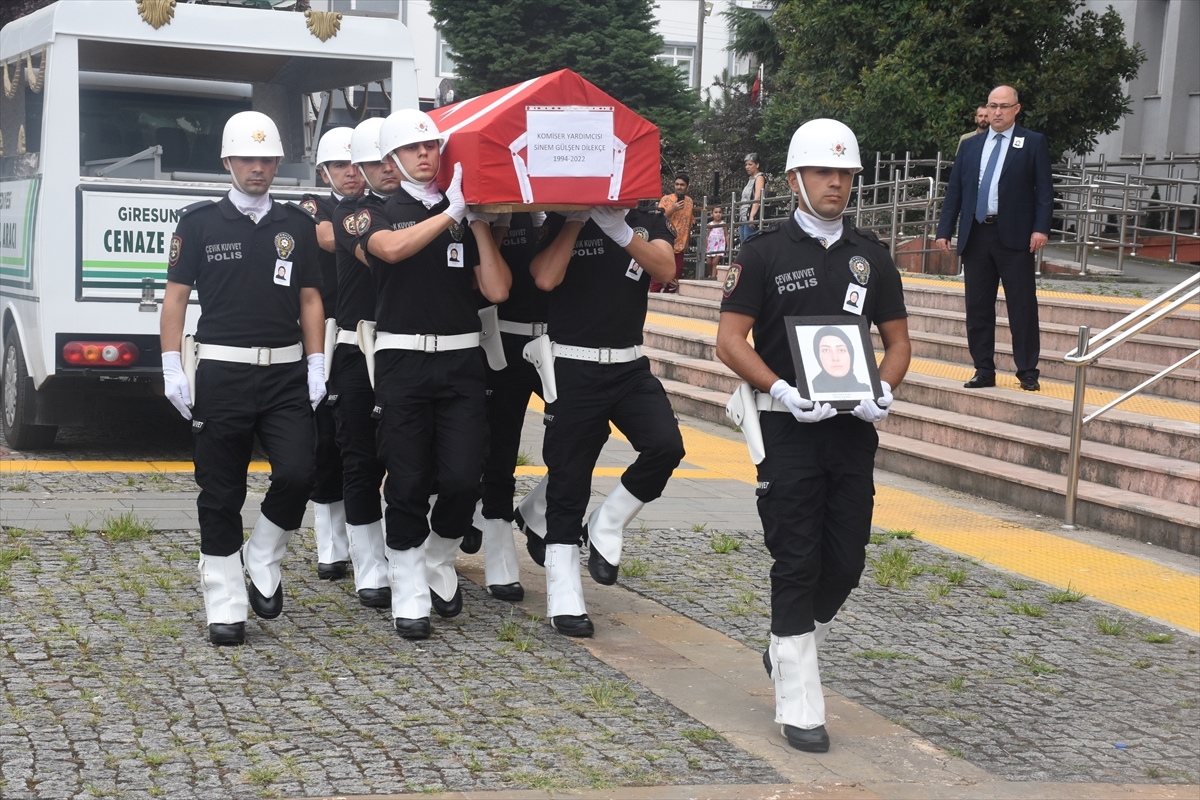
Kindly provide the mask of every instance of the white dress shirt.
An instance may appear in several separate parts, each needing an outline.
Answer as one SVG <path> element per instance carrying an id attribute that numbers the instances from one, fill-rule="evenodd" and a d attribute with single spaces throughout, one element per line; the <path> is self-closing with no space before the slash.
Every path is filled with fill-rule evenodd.
<path id="1" fill-rule="evenodd" d="M 1004 131 L 998 133 L 989 128 L 982 152 L 978 179 L 981 184 L 993 149 L 998 144 L 1001 148 L 990 186 L 986 188 L 987 193 L 987 215 L 994 215 L 998 213 L 998 184 L 1015 128 L 1015 124 Z M 997 135 L 1003 137 L 999 144 L 994 140 Z M 986 189 L 980 184 L 979 191 L 982 192 Z"/>

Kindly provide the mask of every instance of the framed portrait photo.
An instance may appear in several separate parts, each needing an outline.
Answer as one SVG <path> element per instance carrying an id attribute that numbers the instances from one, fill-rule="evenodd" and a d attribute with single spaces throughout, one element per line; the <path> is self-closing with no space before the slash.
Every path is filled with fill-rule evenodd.
<path id="1" fill-rule="evenodd" d="M 827 403 L 840 412 L 850 412 L 861 400 L 880 398 L 882 393 L 868 321 L 861 316 L 841 315 L 840 316 L 784 317 L 797 377 L 797 388 L 803 397 L 818 403 Z"/>

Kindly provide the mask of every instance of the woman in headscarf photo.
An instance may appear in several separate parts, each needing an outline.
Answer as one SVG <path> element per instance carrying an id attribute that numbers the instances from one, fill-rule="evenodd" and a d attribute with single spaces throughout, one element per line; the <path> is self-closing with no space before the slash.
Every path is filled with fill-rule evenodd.
<path id="1" fill-rule="evenodd" d="M 814 393 L 870 392 L 871 388 L 857 379 L 854 373 L 855 352 L 851 337 L 837 326 L 825 326 L 817 331 L 813 339 L 813 351 L 823 371 L 810 378 L 810 386 Z"/>

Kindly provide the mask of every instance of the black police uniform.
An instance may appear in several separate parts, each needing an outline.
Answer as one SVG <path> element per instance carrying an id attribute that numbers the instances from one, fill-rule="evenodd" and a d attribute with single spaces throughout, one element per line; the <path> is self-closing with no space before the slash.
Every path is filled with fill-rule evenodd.
<path id="1" fill-rule="evenodd" d="M 623 487 L 644 504 L 658 498 L 684 454 L 682 438 L 665 390 L 650 370 L 649 359 L 642 357 L 630 362 L 610 365 L 556 357 L 554 367 L 558 399 L 546 407 L 543 455 L 548 468 L 546 544 L 581 545 L 583 534 L 583 518 L 590 498 L 592 470 L 609 435 L 612 421 L 640 455 L 621 476 Z M 548 318 L 550 339 L 556 344 L 592 348 L 625 348 L 642 344 L 650 275 L 590 219 L 577 236 L 571 260 L 561 283 L 551 292 Z M 625 221 L 642 238 L 673 243 L 675 238 L 662 214 L 632 209 Z M 554 213 L 547 219 L 547 241 L 553 241 L 566 221 Z"/>
<path id="2" fill-rule="evenodd" d="M 389 549 L 405 550 L 422 545 L 432 528 L 445 539 L 457 539 L 469 534 L 479 489 L 486 435 L 486 368 L 482 349 L 476 347 L 440 352 L 381 350 L 375 354 L 375 395 L 380 414 L 377 436 L 377 451 L 387 470 L 384 492 L 386 503 L 386 541 Z M 480 332 L 479 295 L 472 285 L 479 256 L 475 241 L 466 223 L 456 223 L 414 256 L 397 263 L 388 263 L 368 253 L 369 238 L 381 230 L 401 230 L 441 214 L 449 205 L 445 199 L 429 209 L 402 189 L 391 196 L 380 213 L 359 211 L 360 246 L 367 252 L 376 290 L 376 324 L 380 333 L 455 335 Z M 428 508 L 436 474 L 438 499 L 430 516 Z"/>
<path id="3" fill-rule="evenodd" d="M 203 554 L 223 557 L 236 553 L 244 541 L 241 510 L 246 494 L 246 476 L 256 434 L 271 462 L 271 485 L 260 506 L 263 516 L 287 532 L 299 528 L 315 477 L 312 411 L 308 396 L 306 359 L 302 356 L 299 361 L 266 366 L 202 359 L 197 369 L 193 414 L 195 480 L 201 489 L 197 502 Z M 322 287 L 313 217 L 295 205 L 275 203 L 256 225 L 225 197 L 217 202 L 206 201 L 184 209 L 172 239 L 167 280 L 196 288 L 201 308 L 195 339 L 198 343 L 239 347 L 285 348 L 303 341 L 299 322 L 301 289 Z M 277 277 L 282 262 L 287 262 L 284 279 Z"/>
<path id="4" fill-rule="evenodd" d="M 382 519 L 380 492 L 385 470 L 376 448 L 377 422 L 372 414 L 376 400 L 363 353 L 355 344 L 340 344 L 335 348 L 328 391 L 338 397 L 334 410 L 337 428 L 337 442 L 343 458 L 344 499 L 347 523 L 351 525 L 368 525 Z M 369 217 L 381 215 L 386 198 L 371 192 L 359 198 L 343 198 L 332 214 L 338 286 L 337 326 L 344 331 L 355 331 L 360 320 L 375 320 L 376 294 L 371 270 L 354 255 L 359 241 L 356 221 L 360 211 L 366 211 Z"/>
<path id="5" fill-rule="evenodd" d="M 337 401 L 337 395 L 329 392 L 314 412 L 316 448 L 315 452 L 316 470 L 316 483 L 310 498 L 316 504 L 332 504 L 343 500 L 343 471 L 341 454 L 336 441 L 336 428 L 333 406 Z M 321 295 L 325 320 L 336 316 L 338 289 L 337 260 L 334 253 L 319 249 L 318 258 L 322 279 Z M 331 193 L 327 195 L 304 195 L 300 204 L 303 209 L 311 214 L 319 222 L 332 222 L 334 210 L 339 201 L 336 196 Z"/>
<path id="6" fill-rule="evenodd" d="M 874 426 L 847 413 L 816 423 L 799 423 L 790 413 L 763 411 L 760 418 L 766 456 L 758 468 L 757 502 L 767 546 L 775 562 L 772 568 L 772 633 L 783 638 L 813 632 L 815 621 L 829 622 L 858 583 L 864 565 L 873 509 L 873 464 L 879 439 Z M 842 237 L 827 249 L 790 219 L 744 243 L 728 273 L 721 310 L 753 316 L 754 349 L 769 368 L 789 384 L 797 384 L 784 316 L 855 315 L 843 309 L 849 285 L 866 291 L 858 307 L 870 323 L 877 324 L 907 317 L 900 277 L 887 248 L 875 236 L 845 223 Z"/>
<path id="7" fill-rule="evenodd" d="M 515 213 L 499 249 L 512 274 L 512 283 L 508 299 L 497 308 L 500 321 L 534 326 L 530 334 L 501 332 L 507 367 L 503 370 L 487 372 L 487 409 L 489 445 L 483 471 L 482 492 L 482 514 L 487 519 L 503 519 L 512 523 L 514 517 L 513 499 L 516 486 L 515 471 L 525 414 L 531 393 L 542 394 L 541 382 L 534 366 L 523 358 L 523 349 L 531 339 L 541 335 L 548 317 L 549 294 L 537 288 L 529 267 L 548 231 L 546 225 L 535 229 L 531 213 Z"/>

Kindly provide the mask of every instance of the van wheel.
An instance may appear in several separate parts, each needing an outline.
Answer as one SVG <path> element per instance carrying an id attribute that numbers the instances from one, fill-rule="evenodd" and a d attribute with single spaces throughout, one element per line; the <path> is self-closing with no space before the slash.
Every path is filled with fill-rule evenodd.
<path id="1" fill-rule="evenodd" d="M 52 446 L 57 433 L 57 426 L 35 425 L 26 424 L 22 420 L 27 403 L 36 403 L 36 395 L 29 380 L 25 361 L 15 331 L 10 328 L 4 338 L 2 406 L 3 414 L 0 418 L 5 439 L 10 447 L 17 450 L 35 450 Z"/>

